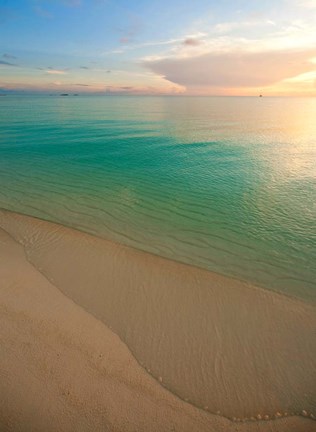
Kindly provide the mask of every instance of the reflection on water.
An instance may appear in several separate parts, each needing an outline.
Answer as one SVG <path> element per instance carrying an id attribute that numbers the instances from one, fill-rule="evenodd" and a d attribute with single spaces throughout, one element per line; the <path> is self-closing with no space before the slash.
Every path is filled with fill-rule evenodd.
<path id="1" fill-rule="evenodd" d="M 199 266 L 310 300 L 315 297 L 316 272 L 313 264 L 316 260 L 315 219 L 316 135 L 316 99 L 272 98 L 140 97 L 84 97 L 74 98 L 13 96 L 1 99 L 0 176 L 0 207 L 52 220 L 167 257 Z"/>

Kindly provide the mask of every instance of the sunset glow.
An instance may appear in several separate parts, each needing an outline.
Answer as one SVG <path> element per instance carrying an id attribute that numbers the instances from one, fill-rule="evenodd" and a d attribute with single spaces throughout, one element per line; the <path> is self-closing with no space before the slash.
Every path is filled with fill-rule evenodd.
<path id="1" fill-rule="evenodd" d="M 259 2 L 228 1 L 218 2 L 204 0 L 184 3 L 177 0 L 173 2 L 141 0 L 137 2 L 105 0 L 15 0 L 0 2 L 0 92 L 65 92 L 112 94 L 177 94 L 200 95 L 235 95 L 256 96 L 260 94 L 276 96 L 316 96 L 316 0 L 286 0 Z"/>

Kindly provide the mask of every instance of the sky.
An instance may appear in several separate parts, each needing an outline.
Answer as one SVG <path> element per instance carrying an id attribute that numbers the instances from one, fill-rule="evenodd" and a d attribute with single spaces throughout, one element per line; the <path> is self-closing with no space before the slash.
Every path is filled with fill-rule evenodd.
<path id="1" fill-rule="evenodd" d="M 64 92 L 110 94 L 227 95 L 256 96 L 260 94 L 278 96 L 316 96 L 316 0 L 185 0 L 0 0 L 0 92 L 14 91 L 59 93 Z"/>

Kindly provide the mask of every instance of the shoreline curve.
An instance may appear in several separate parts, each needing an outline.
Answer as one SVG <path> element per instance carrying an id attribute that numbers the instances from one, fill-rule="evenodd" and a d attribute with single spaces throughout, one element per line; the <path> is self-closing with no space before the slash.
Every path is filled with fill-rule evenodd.
<path id="1" fill-rule="evenodd" d="M 195 405 L 221 414 L 231 419 L 264 420 L 291 415 L 315 416 L 314 395 L 312 386 L 315 369 L 314 353 L 315 347 L 311 346 L 315 323 L 313 307 L 293 298 L 260 288 L 256 289 L 248 284 L 193 267 L 154 256 L 46 221 L 1 210 L 0 215 L 0 226 L 22 245 L 30 262 L 69 298 L 113 329 L 126 344 L 140 364 L 172 392 Z M 281 352 L 290 350 L 301 363 L 294 368 Z M 282 397 L 285 408 L 274 412 L 268 399 L 274 402 Z M 253 372 L 265 370 L 272 374 L 268 379 L 270 386 Z M 183 365 L 178 360 L 190 352 L 194 351 Z M 189 376 L 190 368 L 201 365 L 201 374 L 195 371 Z M 249 357 L 256 363 L 255 368 L 244 362 Z M 227 400 L 230 392 L 236 400 L 242 396 L 241 401 Z M 239 411 L 243 404 L 248 406 L 241 417 Z M 241 365 L 251 367 L 246 375 L 242 370 Z M 306 378 L 306 364 L 313 366 Z M 251 400 L 255 394 L 260 396 L 256 403 Z M 207 392 L 210 384 L 215 397 Z M 284 318 L 294 320 L 294 326 L 287 322 Z M 286 385 L 291 391 L 285 397 Z M 285 405 L 290 406 L 296 405 L 292 412 Z M 260 405 L 261 409 L 259 413 L 253 410 Z M 187 399 L 188 388 L 193 390 Z M 133 311 L 128 306 L 129 300 L 133 306 Z M 221 400 L 227 403 L 223 410 Z M 255 387 L 250 386 L 255 377 Z M 308 397 L 302 395 L 303 387 Z M 269 361 L 274 364 L 270 371 Z M 214 410 L 217 402 L 220 409 Z M 93 293 L 87 292 L 89 286 Z"/>

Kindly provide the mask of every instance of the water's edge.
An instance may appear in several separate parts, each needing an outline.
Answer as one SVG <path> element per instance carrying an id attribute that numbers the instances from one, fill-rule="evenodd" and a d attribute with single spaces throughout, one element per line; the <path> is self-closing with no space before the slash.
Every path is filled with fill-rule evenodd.
<path id="1" fill-rule="evenodd" d="M 80 233 L 57 224 L 19 215 L 6 211 L 1 211 L 1 224 L 7 232 L 23 244 L 30 262 L 65 294 L 113 329 L 130 349 L 141 365 L 176 395 L 198 407 L 222 415 L 233 420 L 248 421 L 266 420 L 291 415 L 314 416 L 312 400 L 313 387 L 305 391 L 308 397 L 293 393 L 301 387 L 303 379 L 308 389 L 310 380 L 306 378 L 307 365 L 314 364 L 310 345 L 313 328 L 312 307 L 283 295 L 270 292 L 196 268 L 173 262 Z M 271 404 L 276 395 L 278 384 L 281 392 L 279 397 L 284 399 L 284 390 L 289 384 L 297 405 L 295 410 L 287 409 L 294 404 L 282 400 L 287 408 L 274 410 Z M 284 359 L 281 353 L 289 349 L 301 353 L 300 367 L 293 370 L 287 355 Z M 273 382 L 273 394 L 257 376 L 258 360 L 261 367 L 270 368 L 270 376 L 265 377 L 266 382 Z M 257 366 L 252 372 L 250 366 L 245 376 L 242 369 L 250 358 Z M 196 369 L 191 377 L 186 375 L 194 366 L 201 367 L 202 376 Z M 233 399 L 227 401 L 226 386 Z M 293 329 L 288 319 L 295 322 Z M 166 339 L 161 349 L 161 338 Z M 265 348 L 270 357 L 265 359 Z M 80 263 L 86 269 L 82 274 Z M 237 321 L 233 318 L 238 310 Z M 232 365 L 230 357 L 235 358 Z M 250 403 L 245 407 L 245 400 Z"/>

